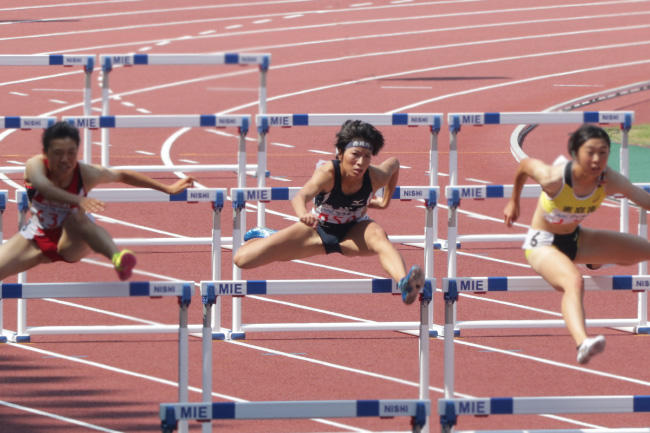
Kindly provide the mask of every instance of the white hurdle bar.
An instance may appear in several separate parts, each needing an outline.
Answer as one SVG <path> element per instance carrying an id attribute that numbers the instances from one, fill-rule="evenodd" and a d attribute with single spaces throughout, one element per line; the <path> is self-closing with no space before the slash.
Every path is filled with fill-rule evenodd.
<path id="1" fill-rule="evenodd" d="M 62 66 L 66 67 L 81 66 L 84 68 L 85 79 L 83 100 L 84 98 L 84 107 L 83 112 L 86 116 L 91 114 L 92 94 L 92 80 L 91 78 L 95 63 L 95 55 L 57 54 L 35 54 L 33 55 L 0 55 L 0 66 Z M 89 163 L 92 161 L 92 148 L 90 130 L 86 127 L 83 131 L 83 161 Z M 1 173 L 7 171 L 0 169 Z"/>
<path id="2" fill-rule="evenodd" d="M 246 154 L 245 137 L 249 130 L 251 115 L 178 114 L 180 115 L 127 115 L 111 116 L 107 115 L 99 116 L 66 116 L 62 119 L 79 128 L 99 129 L 103 131 L 113 128 L 171 128 L 182 127 L 194 128 L 198 127 L 207 128 L 214 128 L 237 127 L 239 134 L 239 140 L 237 156 L 237 164 L 187 165 L 177 165 L 171 166 L 157 165 L 109 166 L 108 161 L 108 150 L 101 149 L 106 153 L 105 161 L 101 164 L 116 169 L 127 169 L 141 171 L 232 171 L 237 172 L 238 180 L 238 186 L 245 186 L 246 170 L 254 170 L 258 167 L 253 164 L 246 164 Z"/>
<path id="3" fill-rule="evenodd" d="M 472 321 L 456 321 L 454 308 L 460 293 L 479 293 L 513 291 L 554 291 L 552 287 L 539 276 L 520 276 L 518 277 L 478 277 L 444 278 L 442 288 L 445 304 L 444 345 L 444 372 L 445 398 L 452 398 L 454 394 L 455 370 L 454 339 L 455 329 L 531 328 L 548 327 L 566 327 L 564 320 L 494 320 Z M 620 290 L 636 292 L 646 292 L 650 290 L 650 275 L 622 275 L 620 276 L 593 276 L 583 277 L 585 290 Z M 650 329 L 647 325 L 643 326 L 635 319 L 587 319 L 585 325 L 608 327 L 637 326 L 639 332 L 649 333 Z"/>
<path id="4" fill-rule="evenodd" d="M 447 186 L 445 190 L 451 216 L 450 221 L 456 221 L 456 213 L 462 199 L 472 199 L 479 200 L 497 198 L 508 198 L 512 196 L 513 185 L 458 185 L 456 186 Z M 636 318 L 622 319 L 588 319 L 586 323 L 592 326 L 632 326 L 636 333 L 650 334 L 650 327 L 648 323 L 648 297 L 647 292 L 641 288 L 638 295 L 638 312 Z M 489 328 L 506 328 L 562 326 L 563 320 L 532 320 L 526 321 L 458 321 L 456 328 L 477 329 L 482 327 Z M 523 243 L 526 234 L 513 235 L 507 234 L 464 235 L 457 235 L 457 227 L 449 225 L 448 230 L 448 242 L 461 245 L 465 242 L 492 242 L 519 241 Z M 524 185 L 521 196 L 523 198 L 537 198 L 541 192 L 541 187 L 537 185 Z M 645 209 L 640 209 L 640 216 L 638 228 L 639 236 L 646 238 L 648 232 L 647 228 L 646 213 Z M 643 262 L 639 264 L 639 275 L 647 275 L 647 263 Z M 636 185 L 650 193 L 650 184 L 638 183 Z M 587 276 L 585 288 L 589 289 L 591 280 Z M 531 290 L 536 290 L 541 286 L 530 285 Z M 527 277 L 507 277 L 514 281 L 518 278 L 529 278 Z M 602 277 L 593 277 L 597 280 Z"/>
<path id="5" fill-rule="evenodd" d="M 425 216 L 425 235 L 401 236 L 399 240 L 389 235 L 389 240 L 403 242 L 424 242 L 425 278 L 433 278 L 433 251 L 437 237 L 437 224 L 434 224 L 434 212 L 440 187 L 428 186 L 397 186 L 391 198 L 406 201 L 416 199 L 424 200 L 426 205 Z M 290 200 L 300 189 L 299 187 L 268 187 L 264 188 L 231 188 L 231 197 L 234 212 L 233 223 L 233 256 L 240 247 L 243 237 L 241 219 L 246 202 L 251 200 L 263 202 Z M 259 332 L 266 329 L 270 332 L 279 330 L 276 325 L 242 325 L 241 314 L 242 307 L 241 298 L 235 297 L 233 301 L 231 339 L 245 338 L 245 329 L 252 330 L 252 326 Z M 387 322 L 385 323 L 349 323 L 347 330 L 368 330 L 375 326 L 379 329 L 408 330 L 417 328 L 417 322 L 406 323 L 402 322 Z M 241 279 L 242 270 L 233 263 L 233 280 Z M 429 323 L 433 323 L 433 307 L 431 304 L 429 314 Z M 322 330 L 330 329 L 331 324 L 322 324 Z M 318 324 L 310 324 L 309 330 L 315 330 Z M 431 334 L 438 335 L 432 326 Z M 300 324 L 296 324 L 296 330 L 300 330 Z"/>
<path id="6" fill-rule="evenodd" d="M 89 196 L 107 202 L 178 202 L 190 203 L 207 202 L 212 204 L 213 224 L 210 240 L 211 250 L 211 274 L 213 278 L 221 278 L 221 249 L 222 245 L 221 232 L 221 213 L 226 197 L 226 189 L 220 188 L 207 189 L 195 188 L 190 188 L 178 194 L 170 195 L 159 191 L 143 188 L 98 188 L 90 191 Z M 30 342 L 30 335 L 56 334 L 139 333 L 165 333 L 176 332 L 176 325 L 127 325 L 95 326 L 27 326 L 27 307 L 26 298 L 19 298 L 18 303 L 16 338 L 16 342 Z M 169 245 L 206 244 L 203 237 L 198 239 L 202 242 L 197 242 L 195 238 L 154 238 L 154 244 L 163 245 Z M 29 205 L 26 192 L 22 190 L 16 190 L 16 198 L 21 223 L 25 220 Z M 152 243 L 147 238 L 123 239 L 117 238 L 113 240 L 119 245 L 148 245 Z M 215 309 L 210 316 L 210 323 L 220 323 L 219 309 Z M 191 332 L 200 332 L 204 324 L 189 325 Z M 26 273 L 19 274 L 19 282 L 25 282 Z"/>
<path id="7" fill-rule="evenodd" d="M 44 129 L 50 126 L 56 122 L 56 117 L 38 116 L 0 116 L 0 129 L 17 130 L 26 130 L 43 128 Z M 23 173 L 26 167 L 22 166 L 2 166 L 0 169 L 0 173 Z M 7 131 L 0 135 L 0 141 L 6 136 Z"/>
<path id="8" fill-rule="evenodd" d="M 441 429 L 442 433 L 450 433 L 454 431 L 458 416 L 463 415 L 485 416 L 499 414 L 499 415 L 562 414 L 620 413 L 641 413 L 650 412 L 650 395 L 612 395 L 610 396 L 571 396 L 549 397 L 503 397 L 481 398 L 447 398 L 438 400 L 438 410 L 440 417 Z M 650 432 L 650 428 L 628 429 L 599 429 L 598 432 L 606 433 L 619 431 L 632 432 Z M 509 432 L 519 431 L 524 432 L 537 432 L 533 430 L 510 430 Z M 566 430 L 567 431 L 584 432 L 589 430 Z M 549 430 L 555 432 L 560 432 L 565 430 Z"/>
<path id="9" fill-rule="evenodd" d="M 430 400 L 415 400 L 399 399 L 397 400 L 365 400 L 311 401 L 277 401 L 255 402 L 225 402 L 178 404 L 165 403 L 160 405 L 161 432 L 166 433 L 172 433 L 176 428 L 177 422 L 181 420 L 197 420 L 202 421 L 213 420 L 238 419 L 242 420 L 261 419 L 290 419 L 374 417 L 389 418 L 399 416 L 410 416 L 412 420 L 413 432 L 420 432 L 430 414 Z"/>
<path id="10" fill-rule="evenodd" d="M 200 281 L 203 304 L 214 304 L 220 296 L 232 296 L 239 299 L 247 295 L 271 296 L 276 295 L 350 294 L 379 294 L 383 293 L 400 294 L 399 290 L 392 279 L 333 279 L 322 279 L 320 280 L 248 280 Z M 426 279 L 424 288 L 419 296 L 420 304 L 420 322 L 413 328 L 406 322 L 399 329 L 419 329 L 419 400 L 429 400 L 429 339 L 431 335 L 429 319 L 429 310 L 436 279 Z M 248 331 L 313 331 L 332 330 L 337 331 L 360 330 L 392 330 L 396 328 L 382 326 L 374 327 L 372 322 L 364 327 L 352 327 L 344 323 L 333 323 L 329 324 L 316 323 L 312 324 L 299 324 L 295 327 L 290 324 L 247 325 Z M 210 335 L 211 329 L 205 326 L 203 332 L 203 403 L 210 403 L 212 393 L 212 338 L 225 339 L 224 335 Z M 422 432 L 428 432 L 428 426 L 425 422 Z M 230 338 L 243 338 L 243 333 L 241 333 Z M 204 431 L 210 431 L 207 426 Z"/>
<path id="11" fill-rule="evenodd" d="M 324 114 L 310 113 L 308 114 L 261 114 L 256 117 L 256 123 L 258 130 L 259 141 L 258 146 L 258 169 L 257 176 L 258 182 L 257 186 L 261 188 L 265 186 L 265 175 L 267 167 L 266 158 L 266 137 L 271 127 L 332 126 L 339 127 L 347 120 L 359 120 L 370 123 L 375 126 L 405 126 L 409 127 L 428 126 L 430 130 L 429 171 L 429 186 L 438 186 L 437 174 L 438 170 L 438 134 L 442 124 L 443 115 L 439 113 L 394 113 L 384 114 L 362 113 L 328 113 Z M 257 226 L 265 227 L 264 203 L 259 203 Z M 434 212 L 434 217 L 437 217 L 437 208 Z"/>
<path id="12" fill-rule="evenodd" d="M 131 282 L 80 282 L 58 283 L 9 283 L 2 283 L 1 288 L 1 299 L 86 298 L 128 297 L 152 297 L 175 296 L 179 298 L 179 324 L 173 328 L 178 331 L 179 339 L 178 351 L 179 373 L 179 403 L 188 402 L 188 373 L 189 369 L 188 354 L 188 309 L 194 290 L 194 281 L 133 281 Z M 60 327 L 55 327 L 41 327 L 41 334 L 48 334 L 48 328 L 52 329 L 54 334 L 60 334 Z M 104 332 L 100 327 L 89 326 L 86 333 L 93 333 L 94 330 Z M 17 335 L 16 341 L 20 340 Z"/>
<path id="13" fill-rule="evenodd" d="M 172 65 L 257 65 L 260 72 L 259 99 L 259 113 L 266 113 L 267 87 L 267 74 L 270 63 L 271 55 L 267 53 L 201 53 L 199 54 L 105 54 L 99 56 L 103 75 L 102 88 L 102 115 L 107 117 L 110 113 L 109 103 L 110 97 L 109 76 L 114 66 Z M 102 129 L 102 165 L 109 166 L 109 129 Z M 241 183 L 237 185 L 243 187 L 246 183 Z"/>

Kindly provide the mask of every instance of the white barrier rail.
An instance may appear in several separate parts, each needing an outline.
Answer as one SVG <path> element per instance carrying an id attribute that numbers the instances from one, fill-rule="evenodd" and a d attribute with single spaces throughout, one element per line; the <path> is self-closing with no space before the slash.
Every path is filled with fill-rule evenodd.
<path id="1" fill-rule="evenodd" d="M 95 55 L 63 54 L 44 54 L 22 55 L 7 54 L 5 55 L 0 55 L 0 66 L 62 66 L 66 67 L 77 66 L 83 67 L 84 71 L 84 95 L 83 93 L 84 107 L 83 112 L 85 116 L 91 114 L 92 94 L 92 80 L 91 78 L 95 63 Z M 84 127 L 83 134 L 83 158 L 84 162 L 90 163 L 92 150 L 90 130 Z M 0 172 L 14 172 L 6 170 L 15 168 L 13 167 L 0 167 Z M 30 128 L 37 128 L 36 126 L 27 126 Z M 37 127 L 48 127 L 42 125 Z"/>
<path id="2" fill-rule="evenodd" d="M 266 296 L 277 295 L 354 294 L 364 293 L 369 294 L 400 293 L 392 279 L 365 279 L 349 280 L 335 279 L 335 280 L 235 280 L 201 281 L 201 292 L 204 305 L 204 326 L 202 335 L 203 383 L 203 402 L 201 407 L 207 408 L 212 398 L 212 339 L 225 339 L 224 334 L 214 335 L 206 319 L 210 313 L 210 309 L 220 296 L 242 297 L 248 295 Z M 435 280 L 427 279 L 420 295 L 420 321 L 414 329 L 419 329 L 419 400 L 428 400 L 429 388 L 429 345 L 430 329 L 428 312 L 432 297 L 432 291 L 435 286 Z M 324 330 L 319 324 L 301 324 L 300 328 L 292 328 L 292 324 L 259 324 L 255 330 L 263 331 Z M 165 409 L 161 408 L 161 416 L 169 419 L 168 425 L 172 432 L 172 427 L 179 414 L 178 409 Z M 428 431 L 426 419 L 412 431 Z M 283 406 L 275 409 L 280 413 L 292 413 L 291 409 L 287 412 Z M 293 411 L 296 418 L 309 412 L 305 411 Z M 352 330 L 344 327 L 333 327 L 328 330 Z M 303 402 L 293 402 L 311 407 L 313 403 Z M 210 417 L 198 416 L 192 419 L 213 419 Z M 337 405 L 343 402 L 331 401 L 327 404 Z M 367 327 L 367 330 L 387 329 Z M 243 338 L 242 334 L 233 338 Z M 261 412 L 255 411 L 258 418 Z"/>
<path id="3" fill-rule="evenodd" d="M 209 238 L 154 239 L 138 238 L 115 239 L 116 243 L 123 245 L 127 244 L 138 245 L 163 244 L 168 245 L 209 244 L 211 248 L 211 275 L 215 278 L 220 278 L 221 272 L 221 213 L 226 197 L 226 190 L 221 188 L 206 189 L 196 188 L 190 188 L 178 194 L 170 195 L 159 191 L 143 188 L 98 188 L 90 191 L 89 196 L 108 202 L 130 202 L 134 203 L 157 202 L 166 202 L 189 203 L 200 202 L 211 203 L 213 219 L 212 233 Z M 18 299 L 16 333 L 11 338 L 17 342 L 29 342 L 32 335 L 88 334 L 111 333 L 160 333 L 177 332 L 177 326 L 162 325 L 127 325 L 93 326 L 28 326 L 27 317 L 27 296 L 23 296 Z M 16 190 L 16 197 L 21 223 L 25 220 L 29 205 L 26 192 L 22 190 Z M 202 324 L 188 325 L 193 332 L 201 332 Z M 220 324 L 220 317 L 216 317 L 219 311 L 215 309 L 211 323 Z M 43 283 L 42 287 L 45 292 L 48 287 L 59 287 L 58 284 Z M 123 288 L 125 283 L 117 282 L 108 284 L 112 287 Z M 80 294 L 89 294 L 87 288 L 78 288 Z M 124 296 L 123 291 L 115 290 L 116 296 Z M 19 282 L 24 282 L 24 273 L 19 275 Z M 77 284 L 66 284 L 67 287 L 77 288 Z M 40 287 L 30 283 L 29 287 Z"/>
<path id="4" fill-rule="evenodd" d="M 401 400 L 381 400 L 293 401 L 241 402 L 192 403 L 188 404 L 161 404 L 160 409 L 161 428 L 163 433 L 171 433 L 176 429 L 176 425 L 179 420 L 198 420 L 202 421 L 211 420 L 238 419 L 242 420 L 259 419 L 285 419 L 375 417 L 390 418 L 398 416 L 408 416 L 412 418 L 413 432 L 419 432 L 425 424 L 430 412 L 430 400 Z"/>

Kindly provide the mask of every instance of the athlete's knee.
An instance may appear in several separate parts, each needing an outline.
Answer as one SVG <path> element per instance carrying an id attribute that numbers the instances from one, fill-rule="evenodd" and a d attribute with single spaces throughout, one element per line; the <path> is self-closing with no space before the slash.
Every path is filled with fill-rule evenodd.
<path id="1" fill-rule="evenodd" d="M 390 242 L 387 234 L 383 228 L 377 224 L 373 224 L 368 226 L 364 235 L 367 243 L 371 249 L 377 250 L 378 249 L 384 248 L 390 245 Z"/>
<path id="2" fill-rule="evenodd" d="M 575 275 L 571 275 L 564 278 L 560 285 L 561 290 L 566 294 L 577 295 L 582 296 L 584 292 L 584 281 L 582 275 L 577 274 Z"/>
<path id="3" fill-rule="evenodd" d="M 242 246 L 237 252 L 234 257 L 233 261 L 235 265 L 242 269 L 247 269 L 252 267 L 252 256 L 246 247 Z"/>

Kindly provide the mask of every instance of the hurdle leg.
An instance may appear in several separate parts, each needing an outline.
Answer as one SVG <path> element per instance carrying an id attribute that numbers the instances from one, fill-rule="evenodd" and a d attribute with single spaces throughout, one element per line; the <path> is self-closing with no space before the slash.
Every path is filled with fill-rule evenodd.
<path id="1" fill-rule="evenodd" d="M 635 333 L 646 334 L 650 333 L 650 327 L 648 321 L 648 292 L 645 291 L 638 294 L 638 324 Z M 647 238 L 648 233 L 647 222 L 647 211 L 640 209 L 638 234 L 643 238 Z M 648 271 L 648 261 L 644 262 L 640 262 L 638 266 L 638 271 L 639 275 L 646 275 Z"/>
<path id="2" fill-rule="evenodd" d="M 188 314 L 189 300 L 179 298 L 179 342 L 178 346 L 179 376 L 179 388 L 178 392 L 179 398 L 179 403 L 186 403 L 189 401 L 188 388 L 188 378 L 189 364 L 188 359 L 189 355 L 188 334 Z M 181 420 L 178 425 L 179 433 L 188 433 L 188 424 L 186 420 Z"/>
<path id="3" fill-rule="evenodd" d="M 426 280 L 424 290 L 420 295 L 420 319 L 419 342 L 419 368 L 420 372 L 419 391 L 419 400 L 429 400 L 429 384 L 430 380 L 429 375 L 429 331 L 430 327 L 429 316 L 429 309 L 432 297 L 432 285 L 431 280 Z M 413 432 L 429 433 L 429 423 L 426 417 L 422 426 L 414 419 L 412 420 L 413 428 Z"/>

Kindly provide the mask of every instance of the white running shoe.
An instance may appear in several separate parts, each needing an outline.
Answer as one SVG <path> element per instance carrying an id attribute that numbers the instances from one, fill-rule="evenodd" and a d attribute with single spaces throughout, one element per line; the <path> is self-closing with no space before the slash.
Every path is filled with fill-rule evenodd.
<path id="1" fill-rule="evenodd" d="M 592 357 L 600 353 L 604 350 L 606 342 L 604 335 L 598 335 L 598 336 L 585 339 L 582 343 L 578 349 L 577 362 L 581 364 L 587 364 Z"/>

